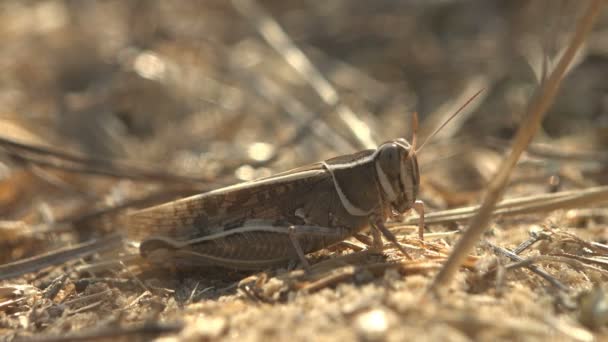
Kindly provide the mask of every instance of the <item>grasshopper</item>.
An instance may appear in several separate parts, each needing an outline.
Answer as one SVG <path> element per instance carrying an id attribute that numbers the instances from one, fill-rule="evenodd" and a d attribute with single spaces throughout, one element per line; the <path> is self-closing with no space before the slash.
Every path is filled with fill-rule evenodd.
<path id="1" fill-rule="evenodd" d="M 291 260 L 300 260 L 307 269 L 306 254 L 328 247 L 358 234 L 366 228 L 371 227 L 373 242 L 371 247 L 378 251 L 382 249 L 382 235 L 398 248 L 406 257 L 411 258 L 393 233 L 386 228 L 385 222 L 413 209 L 419 213 L 419 238 L 423 238 L 424 216 L 424 204 L 417 198 L 420 181 L 416 151 L 417 116 L 414 112 L 412 143 L 400 138 L 383 143 L 377 148 L 340 156 L 257 180 L 242 183 L 137 211 L 128 216 L 127 226 L 130 238 L 140 239 L 140 254 L 153 263 L 194 266 L 218 266 L 237 269 L 260 269 L 278 265 Z M 478 92 L 429 137 L 431 137 L 477 96 Z"/>

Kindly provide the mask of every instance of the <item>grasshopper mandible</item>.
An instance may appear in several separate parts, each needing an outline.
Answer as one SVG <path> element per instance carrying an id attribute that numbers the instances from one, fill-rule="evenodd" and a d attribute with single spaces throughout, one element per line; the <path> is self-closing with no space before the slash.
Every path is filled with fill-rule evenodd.
<path id="1" fill-rule="evenodd" d="M 417 114 L 413 116 L 412 144 L 401 138 L 381 144 L 378 148 L 341 156 L 274 175 L 270 177 L 234 185 L 141 210 L 129 215 L 127 225 L 128 237 L 140 240 L 140 254 L 154 263 L 195 266 L 219 266 L 238 269 L 260 269 L 298 259 L 307 267 L 306 254 L 328 247 L 371 227 L 373 240 L 372 248 L 379 251 L 382 247 L 382 235 L 392 243 L 409 259 L 407 251 L 384 225 L 388 218 L 393 218 L 413 209 L 420 215 L 418 236 L 423 237 L 424 217 L 424 205 L 417 198 L 420 181 L 416 151 L 416 146 Z M 481 91 L 471 98 L 429 137 L 431 137 L 478 95 Z"/>

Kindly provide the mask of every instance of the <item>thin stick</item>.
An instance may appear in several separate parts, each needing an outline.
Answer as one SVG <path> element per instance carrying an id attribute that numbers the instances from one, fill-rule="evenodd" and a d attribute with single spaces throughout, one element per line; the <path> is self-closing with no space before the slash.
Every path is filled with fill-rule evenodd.
<path id="1" fill-rule="evenodd" d="M 24 274 L 37 271 L 47 267 L 60 264 L 67 261 L 77 259 L 105 250 L 117 247 L 122 241 L 122 237 L 116 233 L 100 239 L 96 239 L 73 246 L 60 249 L 32 257 L 1 265 L 0 266 L 0 280 L 8 279 L 20 276 Z"/>
<path id="2" fill-rule="evenodd" d="M 561 192 L 507 199 L 497 204 L 491 216 L 510 216 L 552 211 L 553 210 L 583 207 L 594 204 L 608 201 L 608 186 L 599 186 L 582 190 Z M 480 206 L 469 206 L 460 208 L 444 210 L 425 214 L 425 224 L 440 224 L 468 220 L 478 213 Z M 390 225 L 391 227 L 414 224 L 418 222 L 418 218 L 412 216 L 399 223 Z"/>
<path id="3" fill-rule="evenodd" d="M 76 333 L 72 333 L 60 335 L 44 335 L 31 338 L 27 341 L 46 342 L 84 341 L 103 340 L 107 340 L 116 339 L 121 337 L 124 339 L 132 335 L 135 339 L 143 337 L 143 339 L 149 338 L 151 339 L 156 336 L 173 333 L 174 334 L 180 332 L 183 328 L 182 322 L 167 323 L 150 321 L 140 325 L 127 326 L 123 327 L 115 325 L 110 325 L 88 329 L 84 329 Z"/>
<path id="4" fill-rule="evenodd" d="M 531 264 L 526 266 L 530 270 L 544 279 L 548 282 L 553 286 L 562 291 L 567 291 L 570 289 L 557 279 L 544 270 L 538 266 Z M 515 253 L 504 248 L 490 243 L 487 244 L 493 249 L 495 253 L 503 255 L 516 262 L 521 262 L 526 260 Z"/>
<path id="5" fill-rule="evenodd" d="M 333 130 L 327 123 L 322 120 L 320 113 L 315 113 L 304 104 L 285 91 L 277 84 L 268 78 L 261 76 L 251 76 L 248 80 L 252 83 L 252 87 L 263 97 L 274 103 L 278 103 L 283 108 L 285 113 L 301 127 L 311 131 L 318 139 L 329 147 L 341 153 L 352 152 L 356 147 L 338 133 Z M 281 143 L 281 145 L 288 144 L 292 143 L 289 141 Z M 299 133 L 296 132 L 296 137 Z"/>
<path id="6" fill-rule="evenodd" d="M 562 147 L 541 143 L 531 143 L 526 152 L 528 155 L 551 159 L 564 160 L 569 161 L 590 163 L 588 162 L 603 163 L 608 163 L 608 154 L 604 151 L 572 150 L 564 151 Z M 497 144 L 504 143 L 500 140 L 496 140 Z"/>
<path id="7" fill-rule="evenodd" d="M 69 306 L 83 302 L 99 299 L 104 297 L 105 296 L 110 296 L 112 293 L 112 289 L 109 289 L 102 291 L 88 295 L 84 295 L 68 301 L 62 302 L 63 305 L 68 306 Z"/>
<path id="8" fill-rule="evenodd" d="M 267 43 L 279 53 L 291 67 L 292 67 L 306 80 L 319 96 L 329 107 L 335 110 L 339 117 L 349 129 L 360 145 L 364 148 L 374 148 L 377 146 L 372 131 L 369 126 L 354 113 L 349 107 L 342 103 L 338 93 L 332 85 L 293 42 L 279 24 L 254 0 L 232 0 L 233 6 L 245 17 L 251 20 L 261 36 L 265 39 Z"/>
<path id="9" fill-rule="evenodd" d="M 69 172 L 94 174 L 101 176 L 149 181 L 170 182 L 176 182 L 190 184 L 196 184 L 208 182 L 208 180 L 174 174 L 137 165 L 133 165 L 109 159 L 96 158 L 70 153 L 64 152 L 48 147 L 34 145 L 15 141 L 6 137 L 0 136 L 0 149 L 4 150 L 16 160 L 41 166 Z"/>
<path id="10" fill-rule="evenodd" d="M 524 251 L 529 248 L 534 244 L 541 240 L 548 239 L 550 235 L 544 232 L 532 232 L 530 238 L 519 245 L 512 251 L 513 253 L 518 255 L 522 253 Z"/>
<path id="11" fill-rule="evenodd" d="M 603 276 L 608 277 L 608 271 L 602 268 L 597 267 L 567 256 L 543 255 L 538 255 L 527 258 L 521 261 L 515 262 L 506 266 L 507 269 L 512 269 L 522 267 L 527 267 L 534 264 L 538 262 L 555 263 L 564 263 L 577 268 L 582 269 L 588 269 L 596 271 L 603 275 Z"/>
<path id="12" fill-rule="evenodd" d="M 456 245 L 450 256 L 431 284 L 429 290 L 435 293 L 441 288 L 447 286 L 468 254 L 472 250 L 487 227 L 496 204 L 502 195 L 509 180 L 510 175 L 522 153 L 526 148 L 539 128 L 544 115 L 554 100 L 568 66 L 590 32 L 603 4 L 603 0 L 593 0 L 589 6 L 579 23 L 571 42 L 558 64 L 536 96 L 534 96 L 515 138 L 510 155 L 502 162 L 498 172 L 489 185 L 484 201 L 477 215 L 472 218 L 469 224 L 469 228 Z"/>

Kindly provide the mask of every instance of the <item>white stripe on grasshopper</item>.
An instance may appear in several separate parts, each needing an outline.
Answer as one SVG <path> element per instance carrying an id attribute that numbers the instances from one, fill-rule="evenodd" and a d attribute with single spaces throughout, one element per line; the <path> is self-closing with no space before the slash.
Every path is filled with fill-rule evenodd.
<path id="1" fill-rule="evenodd" d="M 366 156 L 356 160 L 350 162 L 337 164 L 332 164 L 331 167 L 340 169 L 358 166 L 367 163 L 372 162 L 375 158 L 378 152 L 378 150 L 376 150 L 376 151 L 368 156 Z M 325 162 L 321 162 L 327 167 L 330 165 Z"/>
<path id="2" fill-rule="evenodd" d="M 387 194 L 389 201 L 394 202 L 397 198 L 397 196 L 393 188 L 390 183 L 387 176 L 380 165 L 377 163 L 375 163 L 375 168 L 381 185 L 385 193 Z"/>
<path id="3" fill-rule="evenodd" d="M 323 164 L 330 173 L 331 174 L 336 191 L 338 194 L 341 202 L 344 207 L 349 214 L 356 216 L 366 216 L 370 214 L 374 210 L 373 208 L 367 211 L 356 207 L 347 197 L 342 190 L 337 180 L 333 171 L 336 167 L 333 165 L 331 166 L 323 162 Z M 343 163 L 338 168 L 345 168 Z"/>
<path id="4" fill-rule="evenodd" d="M 266 223 L 260 220 L 254 220 L 258 222 L 245 223 L 244 226 L 205 236 L 198 238 L 181 241 L 164 236 L 153 236 L 146 239 L 143 241 L 159 240 L 169 244 L 172 248 L 179 249 L 191 245 L 207 241 L 216 240 L 237 234 L 253 232 L 269 232 L 285 234 L 289 234 L 289 226 L 272 226 L 270 222 Z M 316 234 L 326 236 L 344 236 L 350 233 L 348 229 L 336 227 L 332 228 L 309 225 L 294 225 L 298 228 L 295 235 L 299 234 L 298 230 L 306 234 Z"/>

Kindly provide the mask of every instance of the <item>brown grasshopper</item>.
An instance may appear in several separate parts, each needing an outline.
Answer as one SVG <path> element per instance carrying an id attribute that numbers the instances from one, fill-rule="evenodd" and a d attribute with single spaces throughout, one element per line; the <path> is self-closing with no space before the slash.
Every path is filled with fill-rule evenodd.
<path id="1" fill-rule="evenodd" d="M 388 218 L 394 218 L 414 208 L 420 216 L 418 236 L 423 237 L 424 217 L 424 205 L 417 198 L 420 180 L 416 146 L 417 116 L 414 115 L 412 144 L 401 138 L 384 143 L 377 148 L 337 157 L 261 179 L 234 185 L 141 210 L 129 215 L 127 224 L 130 237 L 141 241 L 140 254 L 152 262 L 173 265 L 206 266 L 220 266 L 238 269 L 260 269 L 298 259 L 307 267 L 306 254 L 325 248 L 357 234 L 369 226 L 372 230 L 373 241 L 372 248 L 379 251 L 382 247 L 381 234 L 392 243 L 409 259 L 408 253 L 384 224 Z M 477 93 L 432 134 L 433 135 L 480 93 Z"/>

